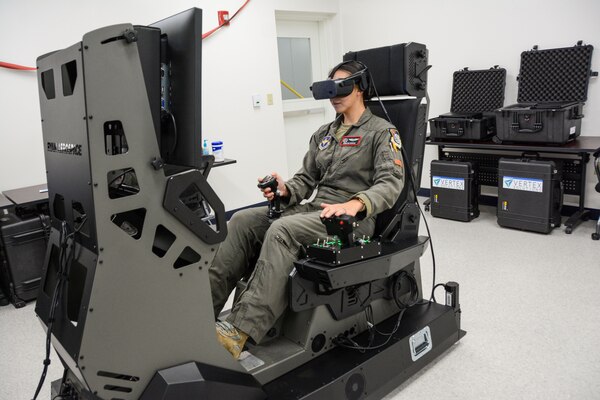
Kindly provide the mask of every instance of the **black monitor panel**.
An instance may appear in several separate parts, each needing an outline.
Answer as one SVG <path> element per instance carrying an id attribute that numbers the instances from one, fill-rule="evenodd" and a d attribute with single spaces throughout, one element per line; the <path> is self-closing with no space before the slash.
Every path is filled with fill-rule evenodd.
<path id="1" fill-rule="evenodd" d="M 167 163 L 197 167 L 202 167 L 201 104 L 201 53 L 202 31 L 202 10 L 195 7 L 149 25 L 161 29 L 161 98 L 160 102 L 161 114 L 161 137 L 160 141 L 162 157 Z"/>

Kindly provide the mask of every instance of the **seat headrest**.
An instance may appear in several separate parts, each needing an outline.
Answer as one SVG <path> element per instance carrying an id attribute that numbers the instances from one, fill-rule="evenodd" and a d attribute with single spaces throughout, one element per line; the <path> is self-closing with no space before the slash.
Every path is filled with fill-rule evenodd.
<path id="1" fill-rule="evenodd" d="M 384 96 L 407 95 L 418 97 L 425 97 L 427 81 L 427 72 L 430 67 L 428 63 L 428 52 L 425 45 L 413 42 L 358 51 L 350 51 L 344 55 L 344 61 L 353 60 L 362 62 L 367 66 L 376 85 L 379 95 Z"/>

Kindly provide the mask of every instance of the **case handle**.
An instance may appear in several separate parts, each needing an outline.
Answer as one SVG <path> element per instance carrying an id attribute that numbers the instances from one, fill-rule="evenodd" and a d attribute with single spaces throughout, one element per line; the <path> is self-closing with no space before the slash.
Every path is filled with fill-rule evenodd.
<path id="1" fill-rule="evenodd" d="M 520 115 L 517 111 L 513 115 L 513 121 L 511 125 L 512 130 L 516 130 L 519 133 L 531 134 L 540 132 L 543 128 L 542 118 L 540 112 L 536 112 L 531 114 L 525 114 L 530 116 L 535 113 L 535 120 L 532 127 L 523 128 L 520 123 L 519 116 Z M 526 117 L 527 120 L 531 117 Z"/>
<path id="2" fill-rule="evenodd" d="M 531 159 L 539 160 L 540 159 L 540 155 L 538 152 L 532 151 L 523 151 L 521 155 L 522 159 L 527 161 Z"/>
<path id="3" fill-rule="evenodd" d="M 451 137 L 459 137 L 464 135 L 465 129 L 465 125 L 464 121 L 444 121 L 442 126 L 441 131 L 444 136 Z"/>
<path id="4" fill-rule="evenodd" d="M 11 237 L 14 242 L 15 245 L 21 245 L 37 239 L 42 239 L 43 237 L 44 230 L 42 229 L 37 229 L 35 230 L 19 234 L 12 235 Z"/>
<path id="5" fill-rule="evenodd" d="M 538 127 L 540 128 L 530 129 L 525 128 L 521 129 L 518 129 L 518 132 L 521 133 L 536 133 L 541 131 L 542 129 L 542 127 Z"/>
<path id="6" fill-rule="evenodd" d="M 24 281 L 23 280 L 22 285 L 23 289 L 28 290 L 34 289 L 39 286 L 40 280 L 41 282 L 41 277 L 38 277 L 30 280 Z"/>
<path id="7" fill-rule="evenodd" d="M 584 117 L 582 110 L 583 107 L 580 105 L 577 106 L 572 108 L 571 111 L 570 119 L 574 120 L 581 119 Z"/>

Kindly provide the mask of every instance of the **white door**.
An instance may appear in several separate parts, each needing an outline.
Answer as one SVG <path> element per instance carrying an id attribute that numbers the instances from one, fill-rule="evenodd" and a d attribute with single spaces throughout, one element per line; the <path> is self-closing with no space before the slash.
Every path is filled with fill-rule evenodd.
<path id="1" fill-rule="evenodd" d="M 320 126 L 332 120 L 335 114 L 327 100 L 314 100 L 309 88 L 312 82 L 326 79 L 330 61 L 327 52 L 327 44 L 323 34 L 323 26 L 327 21 L 311 21 L 277 17 L 277 30 L 280 70 L 286 144 L 286 149 L 288 164 L 287 178 L 291 177 L 301 166 L 303 157 L 307 150 L 310 137 Z"/>

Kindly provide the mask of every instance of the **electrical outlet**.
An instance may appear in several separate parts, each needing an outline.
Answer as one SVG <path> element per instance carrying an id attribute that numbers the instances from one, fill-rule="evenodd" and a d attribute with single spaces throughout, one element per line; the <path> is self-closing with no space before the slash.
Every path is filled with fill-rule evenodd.
<path id="1" fill-rule="evenodd" d="M 268 93 L 267 96 L 267 105 L 273 105 L 273 95 L 272 93 Z"/>

